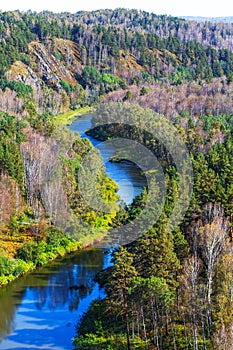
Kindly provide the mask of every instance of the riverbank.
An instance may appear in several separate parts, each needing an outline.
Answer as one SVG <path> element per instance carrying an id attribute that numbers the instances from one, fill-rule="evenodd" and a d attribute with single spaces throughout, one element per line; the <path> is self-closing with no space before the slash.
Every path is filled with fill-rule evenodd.
<path id="1" fill-rule="evenodd" d="M 105 297 L 104 291 L 100 289 L 98 283 L 93 280 L 97 273 L 110 265 L 110 258 L 107 253 L 107 248 L 103 248 L 98 246 L 79 250 L 75 253 L 67 254 L 63 257 L 55 260 L 44 266 L 36 269 L 32 272 L 16 280 L 0 290 L 1 321 L 0 330 L 0 349 L 27 349 L 29 343 L 31 348 L 36 349 L 39 343 L 41 348 L 53 350 L 58 349 L 72 350 L 74 348 L 72 341 L 76 333 L 76 326 L 82 316 L 88 309 L 93 300 Z"/>
<path id="2" fill-rule="evenodd" d="M 4 242 L 4 248 L 0 252 L 0 287 L 9 283 L 35 269 L 39 266 L 43 266 L 54 260 L 67 254 L 81 250 L 94 245 L 100 242 L 106 237 L 107 233 L 103 227 L 102 231 L 99 227 L 96 231 L 94 230 L 89 234 L 80 232 L 80 239 L 78 236 L 77 241 L 71 239 L 67 246 L 51 247 L 51 244 L 48 245 L 46 239 L 38 243 L 34 241 L 30 235 L 26 235 L 22 236 L 22 231 L 20 235 L 16 232 L 12 235 L 5 234 L 2 238 Z M 88 107 L 79 108 L 75 110 L 69 111 L 67 113 L 55 116 L 54 119 L 57 124 L 68 125 L 79 116 L 94 112 L 94 108 L 87 106 Z M 9 254 L 5 255 L 7 249 Z M 33 260 L 29 255 L 34 256 Z M 19 254 L 19 250 L 24 252 Z"/>
<path id="3" fill-rule="evenodd" d="M 41 266 L 46 266 L 51 262 L 55 260 L 70 254 L 78 252 L 85 249 L 93 246 L 104 241 L 107 235 L 106 231 L 99 232 L 97 233 L 88 235 L 76 241 L 66 236 L 58 238 L 54 236 L 51 241 L 42 241 L 38 243 L 34 241 L 28 242 L 24 249 L 21 252 L 21 258 L 11 258 L 7 256 L 0 255 L 0 267 L 4 265 L 5 274 L 0 275 L 0 288 L 23 276 L 28 273 L 33 272 L 37 268 Z M 34 255 L 34 261 L 29 260 L 29 255 Z"/>
<path id="4" fill-rule="evenodd" d="M 22 277 L 27 273 L 31 272 L 37 268 L 37 267 L 46 265 L 57 258 L 62 257 L 67 254 L 78 251 L 83 248 L 82 243 L 74 240 L 66 236 L 64 236 L 59 232 L 55 230 L 48 232 L 46 239 L 38 242 L 32 240 L 22 245 L 17 252 L 15 257 L 11 258 L 5 255 L 0 255 L 0 287 L 8 284 L 18 278 Z"/>
<path id="5" fill-rule="evenodd" d="M 70 110 L 67 112 L 63 114 L 56 115 L 53 119 L 55 122 L 56 123 L 60 125 L 69 125 L 79 116 L 84 115 L 82 114 L 94 113 L 95 109 L 94 107 L 90 106 L 84 106 L 86 107 L 81 107 L 74 110 Z"/>

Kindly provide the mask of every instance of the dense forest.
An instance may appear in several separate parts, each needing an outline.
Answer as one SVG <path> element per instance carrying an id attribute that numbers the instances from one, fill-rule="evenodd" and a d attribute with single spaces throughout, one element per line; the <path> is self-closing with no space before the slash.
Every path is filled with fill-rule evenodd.
<path id="1" fill-rule="evenodd" d="M 119 227 L 128 227 L 127 235 L 131 236 L 130 225 L 143 212 L 152 219 L 161 208 L 146 205 L 150 194 L 147 187 L 129 206 L 119 205 L 116 212 L 110 214 L 94 211 L 80 194 L 78 172 L 86 155 L 94 148 L 89 141 L 71 133 L 56 121 L 55 115 L 86 106 L 95 106 L 96 114 L 90 134 L 102 140 L 120 137 L 138 142 L 147 148 L 157 159 L 163 172 L 167 190 L 164 206 L 157 221 L 148 227 L 139 219 L 140 233 L 136 240 L 117 248 L 112 257 L 113 266 L 97 275 L 96 280 L 105 288 L 106 299 L 94 301 L 78 326 L 74 345 L 76 349 L 150 349 L 163 350 L 178 349 L 229 350 L 233 348 L 233 253 L 232 249 L 233 181 L 233 26 L 231 22 L 206 20 L 198 21 L 157 15 L 135 10 L 116 9 L 91 12 L 66 13 L 0 12 L 0 262 L 0 285 L 5 284 L 36 266 L 45 264 L 50 260 L 81 247 L 81 242 L 90 242 L 107 234 L 112 238 Z M 147 130 L 160 130 L 161 116 L 176 129 L 189 153 L 193 174 L 193 191 L 183 220 L 169 226 L 169 220 L 178 201 L 182 185 L 174 159 L 164 145 L 158 132 L 157 137 Z M 102 168 L 98 175 L 97 185 L 102 199 L 108 202 L 117 201 L 117 187 Z M 122 116 L 131 118 L 135 127 L 124 126 Z M 159 182 L 154 181 L 152 190 L 155 196 L 159 196 Z M 170 147 L 175 150 L 177 140 L 171 137 Z M 146 175 L 151 169 L 143 169 Z"/>
<path id="2" fill-rule="evenodd" d="M 128 85 L 151 85 L 161 81 L 175 86 L 194 81 L 211 83 L 212 79 L 225 76 L 227 84 L 231 83 L 233 74 L 232 31 L 232 23 L 226 23 L 196 22 L 164 16 L 158 16 L 142 12 L 119 9 L 114 11 L 99 11 L 91 13 L 63 14 L 56 14 L 45 12 L 39 14 L 33 13 L 8 12 L 0 14 L 0 36 L 1 44 L 0 61 L 1 91 L 1 109 L 5 111 L 20 115 L 29 114 L 34 112 L 55 114 L 83 104 L 91 104 L 99 101 L 100 96 L 120 88 L 126 89 Z M 12 85 L 8 81 L 16 81 L 33 87 L 33 93 L 20 92 L 26 88 Z"/>
<path id="3" fill-rule="evenodd" d="M 134 242 L 116 250 L 113 256 L 114 266 L 98 275 L 98 280 L 105 288 L 107 296 L 104 301 L 94 302 L 90 310 L 84 317 L 79 330 L 79 337 L 74 341 L 78 349 L 100 349 L 104 347 L 112 349 L 230 349 L 232 344 L 232 275 L 233 271 L 232 242 L 232 174 L 233 169 L 232 156 L 232 115 L 223 115 L 215 117 L 199 116 L 194 124 L 190 115 L 182 115 L 175 120 L 175 124 L 182 136 L 190 153 L 194 172 L 194 186 L 191 202 L 182 223 L 169 229 L 168 223 L 178 197 L 179 183 L 176 166 L 161 144 L 154 136 L 146 133 L 142 124 L 137 128 L 122 128 L 122 116 L 130 116 L 137 120 L 146 121 L 149 129 L 159 129 L 160 120 L 157 113 L 152 114 L 144 108 L 129 104 L 125 105 L 114 104 L 100 105 L 92 134 L 102 139 L 117 136 L 125 137 L 142 143 L 156 155 L 163 167 L 168 191 L 163 211 L 156 223 L 145 231 L 143 225 L 145 220 L 141 220 L 141 231 L 143 235 Z M 144 191 L 126 211 L 125 215 L 117 215 L 116 220 L 119 226 L 135 220 L 135 216 L 139 215 L 148 199 Z M 156 216 L 157 207 L 150 206 L 147 216 Z M 113 122 L 103 129 L 104 119 Z M 127 237 L 132 233 L 127 228 Z M 114 236 L 114 228 L 110 235 Z M 175 147 L 177 141 L 173 140 Z M 95 327 L 93 332 L 93 322 Z"/>

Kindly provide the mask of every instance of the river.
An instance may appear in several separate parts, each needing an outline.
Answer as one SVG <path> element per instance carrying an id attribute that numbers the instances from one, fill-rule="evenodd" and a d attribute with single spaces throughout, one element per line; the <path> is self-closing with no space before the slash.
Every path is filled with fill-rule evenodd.
<path id="1" fill-rule="evenodd" d="M 101 142 L 92 137 L 87 135 L 85 131 L 91 127 L 92 114 L 86 114 L 79 118 L 70 125 L 70 130 L 79 132 L 81 137 L 85 137 L 89 139 L 95 147 L 99 149 L 104 162 L 105 163 L 106 171 L 110 178 L 114 179 L 117 184 L 119 189 L 118 194 L 123 201 L 127 204 L 130 204 L 135 196 L 141 193 L 143 187 L 146 186 L 146 180 L 141 171 L 138 167 L 133 164 L 129 162 L 125 162 L 117 163 L 109 162 L 109 159 L 115 154 L 115 150 L 113 146 L 109 147 L 109 143 Z"/>
<path id="2" fill-rule="evenodd" d="M 35 350 L 39 349 L 50 350 L 72 350 L 72 339 L 75 335 L 77 323 L 83 313 L 87 311 L 93 299 L 104 297 L 104 292 L 93 279 L 97 272 L 104 268 L 110 266 L 110 249 L 93 247 L 67 256 L 61 259 L 57 259 L 51 263 L 23 277 L 0 289 L 0 350 L 24 350 L 28 349 Z M 114 149 L 110 149 L 103 143 L 102 145 L 92 137 L 88 137 L 95 147 L 99 148 L 104 161 L 108 175 L 117 182 L 121 199 L 127 204 L 131 202 L 135 195 L 139 194 L 145 184 L 145 180 L 137 167 L 132 164 L 107 162 L 114 153 Z M 87 137 L 84 131 L 91 126 L 91 115 L 84 115 L 76 120 L 69 128 L 80 133 L 81 137 Z"/>

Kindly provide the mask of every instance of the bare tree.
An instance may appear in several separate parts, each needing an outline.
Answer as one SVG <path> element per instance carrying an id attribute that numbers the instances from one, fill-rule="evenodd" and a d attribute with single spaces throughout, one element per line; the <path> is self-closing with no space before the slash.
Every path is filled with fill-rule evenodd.
<path id="1" fill-rule="evenodd" d="M 226 246 L 228 238 L 228 234 L 229 224 L 225 221 L 223 217 L 215 217 L 212 222 L 207 224 L 199 229 L 199 246 L 202 258 L 206 268 L 206 274 L 207 280 L 206 284 L 207 290 L 206 296 L 208 305 L 207 312 L 209 327 L 212 323 L 211 316 L 211 300 L 213 279 L 218 261 L 222 255 Z"/>
<path id="2" fill-rule="evenodd" d="M 184 264 L 183 273 L 181 279 L 182 301 L 182 308 L 185 313 L 188 313 L 189 317 L 188 323 L 192 324 L 193 348 L 194 350 L 198 350 L 198 322 L 200 318 L 199 316 L 202 312 L 201 308 L 201 304 L 199 298 L 198 288 L 200 275 L 199 277 L 201 266 L 201 261 L 197 257 L 193 256 L 186 260 Z"/>

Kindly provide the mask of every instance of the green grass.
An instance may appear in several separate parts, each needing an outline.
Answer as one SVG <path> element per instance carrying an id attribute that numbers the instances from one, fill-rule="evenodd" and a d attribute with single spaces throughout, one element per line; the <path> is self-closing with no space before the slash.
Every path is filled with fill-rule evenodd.
<path id="1" fill-rule="evenodd" d="M 81 115 L 94 112 L 94 107 L 87 106 L 85 107 L 81 107 L 77 109 L 73 110 L 69 110 L 69 111 L 63 114 L 60 114 L 54 117 L 53 119 L 56 123 L 64 125 L 68 125 L 72 123 L 75 120 L 77 116 L 81 116 Z"/>

